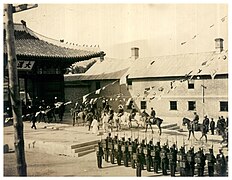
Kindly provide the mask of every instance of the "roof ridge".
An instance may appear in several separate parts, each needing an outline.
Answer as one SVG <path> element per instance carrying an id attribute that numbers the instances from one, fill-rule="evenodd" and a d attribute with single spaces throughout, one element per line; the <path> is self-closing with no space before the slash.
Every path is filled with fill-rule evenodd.
<path id="1" fill-rule="evenodd" d="M 167 55 L 160 55 L 156 56 L 142 57 L 137 58 L 139 59 L 152 58 L 161 57 L 165 57 L 176 56 L 187 55 L 202 54 L 210 53 L 214 53 L 217 51 L 205 51 L 207 52 L 203 52 L 193 53 L 194 52 L 186 53 L 175 54 Z M 221 52 L 223 53 L 225 51 L 227 51 L 225 50 L 223 51 Z"/>

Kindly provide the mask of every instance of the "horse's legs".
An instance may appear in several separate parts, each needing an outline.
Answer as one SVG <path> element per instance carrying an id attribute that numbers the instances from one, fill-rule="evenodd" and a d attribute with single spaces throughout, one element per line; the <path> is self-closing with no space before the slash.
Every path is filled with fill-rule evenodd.
<path id="1" fill-rule="evenodd" d="M 189 134 L 188 139 L 189 141 L 191 134 L 191 130 L 189 130 Z"/>
<path id="2" fill-rule="evenodd" d="M 145 133 L 146 131 L 147 133 L 147 130 L 148 124 L 146 123 Z"/>
<path id="3" fill-rule="evenodd" d="M 161 127 L 162 126 L 158 126 L 159 130 L 159 134 L 160 136 L 162 132 Z"/>
<path id="4" fill-rule="evenodd" d="M 152 131 L 152 135 L 153 133 L 152 125 L 150 123 L 150 127 Z"/>
<path id="5" fill-rule="evenodd" d="M 194 131 L 192 131 L 193 136 L 195 139 L 196 140 L 197 140 L 195 136 Z"/>

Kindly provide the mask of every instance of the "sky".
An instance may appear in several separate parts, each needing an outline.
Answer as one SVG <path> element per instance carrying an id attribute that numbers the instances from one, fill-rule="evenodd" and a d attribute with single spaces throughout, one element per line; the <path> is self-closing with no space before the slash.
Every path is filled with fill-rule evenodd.
<path id="1" fill-rule="evenodd" d="M 221 37 L 225 40 L 224 45 L 227 49 L 228 39 L 228 22 L 226 17 L 224 23 L 220 20 L 227 15 L 227 4 L 92 4 L 67 4 L 38 4 L 38 7 L 33 9 L 14 14 L 14 22 L 19 23 L 22 19 L 27 22 L 27 26 L 34 31 L 47 37 L 49 37 L 44 40 L 56 42 L 50 38 L 58 40 L 64 39 L 64 42 L 73 43 L 83 46 L 99 45 L 101 50 L 105 52 L 108 57 L 123 58 L 127 58 L 131 56 L 130 48 L 135 46 L 140 48 L 140 57 L 149 57 L 159 55 L 165 55 L 185 53 L 214 51 L 214 38 Z M 187 42 L 183 45 L 181 45 L 182 42 Z M 192 39 L 196 34 L 196 38 Z"/>

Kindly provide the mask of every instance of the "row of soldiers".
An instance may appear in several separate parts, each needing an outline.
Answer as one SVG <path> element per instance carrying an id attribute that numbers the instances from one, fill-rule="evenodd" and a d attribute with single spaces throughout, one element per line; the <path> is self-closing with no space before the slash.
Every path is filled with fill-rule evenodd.
<path id="1" fill-rule="evenodd" d="M 123 165 L 127 167 L 131 166 L 132 168 L 136 169 L 136 176 L 141 176 L 142 170 L 146 170 L 149 172 L 159 173 L 159 170 L 162 170 L 162 175 L 168 175 L 168 170 L 170 170 L 171 177 L 175 175 L 178 170 L 181 176 L 194 176 L 195 174 L 198 176 L 204 176 L 204 171 L 207 159 L 208 165 L 208 175 L 213 177 L 216 170 L 218 176 L 225 176 L 227 170 L 226 159 L 223 154 L 222 150 L 219 150 L 219 154 L 215 157 L 213 153 L 213 149 L 209 149 L 209 153 L 204 154 L 203 149 L 200 148 L 195 154 L 194 149 L 195 148 L 191 148 L 186 152 L 184 147 L 180 147 L 179 151 L 175 143 L 169 148 L 168 144 L 164 144 L 161 148 L 160 142 L 153 144 L 152 140 L 147 143 L 144 139 L 140 144 L 138 139 L 133 140 L 129 137 L 126 141 L 124 136 L 120 139 L 116 135 L 113 139 L 110 133 L 106 138 L 101 140 L 96 148 L 98 168 L 102 168 L 102 159 L 113 164 Z"/>

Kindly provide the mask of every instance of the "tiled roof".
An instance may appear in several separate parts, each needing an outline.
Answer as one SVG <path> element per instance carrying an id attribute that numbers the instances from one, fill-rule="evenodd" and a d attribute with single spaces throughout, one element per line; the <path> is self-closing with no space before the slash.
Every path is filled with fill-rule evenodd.
<path id="1" fill-rule="evenodd" d="M 128 69 L 128 68 L 118 71 L 109 73 L 103 73 L 99 74 L 91 75 L 85 73 L 81 74 L 70 74 L 64 75 L 64 80 L 65 82 L 72 81 L 78 81 L 83 80 L 81 81 L 88 80 L 110 80 L 114 79 L 112 80 L 120 79 L 122 76 Z"/>
<path id="2" fill-rule="evenodd" d="M 127 78 L 141 78 L 160 77 L 183 76 L 190 73 L 190 75 L 196 74 L 201 75 L 211 75 L 213 70 L 216 70 L 217 74 L 228 74 L 228 53 L 224 51 L 224 52 L 220 53 L 212 52 L 203 53 L 183 54 L 178 55 L 160 56 L 148 58 L 140 58 L 135 61 L 128 71 L 129 77 Z"/>
<path id="3" fill-rule="evenodd" d="M 66 48 L 49 43 L 43 40 L 38 39 L 38 37 L 28 28 L 26 28 L 21 25 L 16 24 L 15 27 L 15 32 L 19 32 L 21 33 L 16 33 L 16 36 L 20 34 L 21 37 L 16 37 L 15 39 L 16 54 L 19 55 L 24 56 L 45 57 L 66 58 L 73 58 L 77 59 L 82 58 L 86 58 L 86 59 L 100 56 L 101 52 L 95 52 L 83 50 Z M 7 53 L 6 44 L 4 40 L 4 53 Z"/>
<path id="4" fill-rule="evenodd" d="M 85 74 L 88 75 L 96 75 L 104 73 L 110 73 L 120 71 L 130 67 L 132 62 L 132 60 L 130 59 L 123 59 L 109 58 L 105 57 L 105 58 L 102 62 L 99 60 L 89 69 L 88 70 Z"/>

